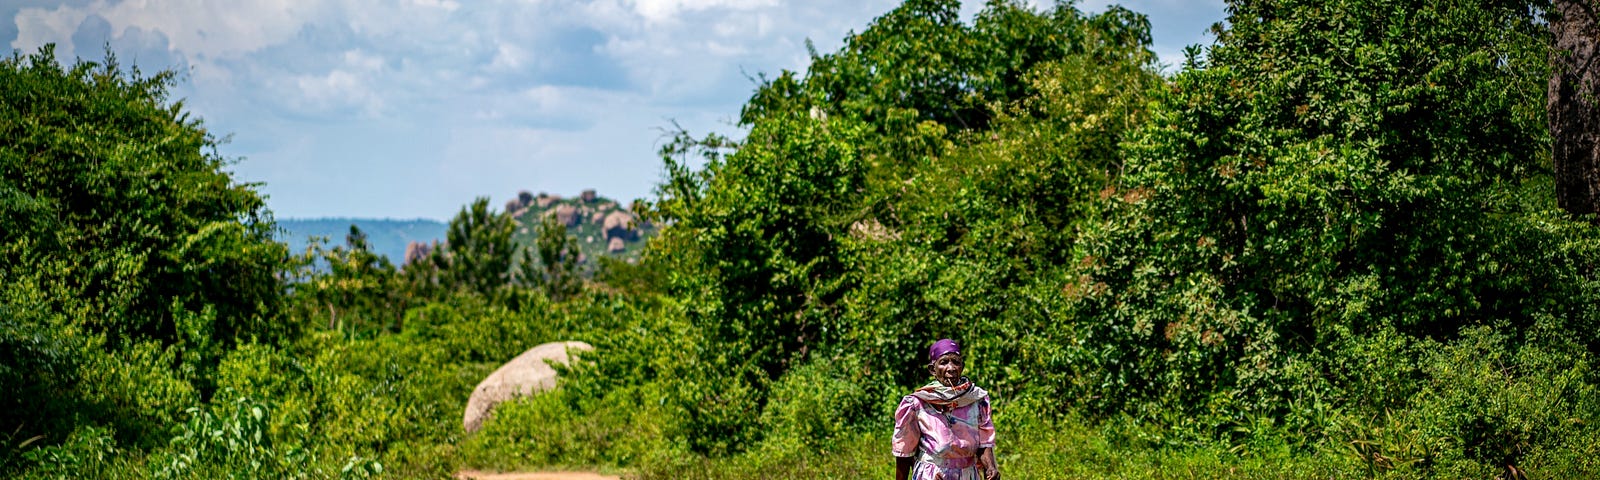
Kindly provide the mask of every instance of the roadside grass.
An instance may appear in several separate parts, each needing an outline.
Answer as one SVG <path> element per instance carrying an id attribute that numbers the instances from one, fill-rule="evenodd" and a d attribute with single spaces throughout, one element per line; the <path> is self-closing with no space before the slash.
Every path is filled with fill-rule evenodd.
<path id="1" fill-rule="evenodd" d="M 998 458 L 1003 478 L 1022 479 L 1203 479 L 1223 478 L 1254 479 L 1302 479 L 1361 478 L 1365 473 L 1346 459 L 1331 455 L 1271 451 L 1241 457 L 1222 448 L 1169 449 L 1123 443 L 1127 432 L 1115 427 L 1096 428 L 1071 419 L 1053 422 L 1031 422 L 1007 432 L 1002 425 Z M 894 461 L 888 453 L 887 432 L 856 431 L 811 445 L 765 443 L 742 454 L 717 460 L 693 455 L 643 465 L 636 473 L 638 479 L 763 479 L 808 478 L 833 479 L 892 478 Z"/>

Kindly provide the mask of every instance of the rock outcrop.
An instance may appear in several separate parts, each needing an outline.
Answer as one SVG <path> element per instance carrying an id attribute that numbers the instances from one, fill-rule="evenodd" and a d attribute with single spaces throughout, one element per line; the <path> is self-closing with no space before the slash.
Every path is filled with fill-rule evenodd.
<path id="1" fill-rule="evenodd" d="M 584 217 L 576 206 L 564 204 L 557 206 L 553 209 L 546 211 L 545 215 L 554 215 L 558 223 L 560 223 L 570 228 L 575 227 L 581 223 Z"/>
<path id="2" fill-rule="evenodd" d="M 557 195 L 551 195 L 541 191 L 535 199 L 535 204 L 542 209 L 547 208 L 552 204 L 560 200 L 562 198 Z"/>
<path id="3" fill-rule="evenodd" d="M 625 211 L 618 210 L 606 215 L 604 220 L 603 229 L 604 234 L 607 239 L 620 239 L 624 241 L 633 241 L 638 239 L 638 232 L 635 225 L 635 218 L 633 214 Z"/>
<path id="4" fill-rule="evenodd" d="M 517 196 L 511 199 L 506 202 L 504 211 L 513 214 L 513 217 L 519 216 L 528 207 L 532 205 L 535 200 L 534 195 L 530 192 L 524 190 L 519 192 Z"/>
<path id="5" fill-rule="evenodd" d="M 557 372 L 548 364 L 553 363 L 568 364 L 578 351 L 593 351 L 593 346 L 583 342 L 570 341 L 541 344 L 526 351 L 502 366 L 478 384 L 469 398 L 463 419 L 463 428 L 470 433 L 479 430 L 491 414 L 494 407 L 503 402 L 522 396 L 527 396 L 539 391 L 549 390 L 556 385 Z"/>
<path id="6" fill-rule="evenodd" d="M 408 243 L 406 248 L 403 265 L 407 265 L 415 263 L 427 257 L 435 249 L 435 244 L 413 241 Z"/>

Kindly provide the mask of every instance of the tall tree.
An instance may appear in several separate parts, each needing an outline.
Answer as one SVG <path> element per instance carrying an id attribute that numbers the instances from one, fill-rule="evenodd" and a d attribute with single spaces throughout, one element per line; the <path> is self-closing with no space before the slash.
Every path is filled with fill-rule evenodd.
<path id="1" fill-rule="evenodd" d="M 1553 3 L 1554 17 L 1549 24 L 1555 42 L 1551 54 L 1552 73 L 1548 86 L 1548 121 L 1552 137 L 1557 201 L 1560 207 L 1575 215 L 1588 215 L 1600 212 L 1600 67 L 1597 46 L 1600 42 L 1600 22 L 1596 21 L 1600 4 L 1591 0 L 1557 0 Z"/>
<path id="2" fill-rule="evenodd" d="M 440 275 L 440 281 L 448 290 L 464 289 L 487 295 L 510 283 L 513 253 L 511 237 L 516 225 L 508 214 L 491 212 L 487 197 L 479 197 L 469 206 L 463 208 L 451 222 L 447 234 L 447 243 L 441 251 L 437 249 L 432 257 Z"/>
<path id="3" fill-rule="evenodd" d="M 553 215 L 546 215 L 541 223 L 535 244 L 537 255 L 537 261 L 533 255 L 534 249 L 525 248 L 521 251 L 517 273 L 518 279 L 523 285 L 540 288 L 553 300 L 562 300 L 578 292 L 583 285 L 579 276 L 578 265 L 581 254 L 576 238 L 569 234 L 567 225 L 561 222 Z"/>
<path id="4" fill-rule="evenodd" d="M 306 265 L 320 265 L 325 268 L 307 268 L 313 272 L 302 281 L 296 283 L 294 299 L 300 315 L 310 319 L 325 316 L 328 328 L 347 329 L 351 331 L 398 328 L 402 326 L 403 315 L 411 293 L 407 288 L 406 281 L 387 258 L 371 251 L 366 234 L 352 223 L 343 246 L 324 248 L 319 242 L 311 247 Z"/>
<path id="5" fill-rule="evenodd" d="M 170 71 L 147 75 L 114 60 L 61 65 L 50 45 L 33 54 L 0 58 L 0 392 L 0 427 L 22 438 L 44 434 L 42 445 L 58 442 L 78 425 L 112 424 L 119 436 L 152 439 L 165 433 L 158 427 L 211 389 L 210 374 L 224 350 L 239 342 L 294 339 L 297 325 L 281 321 L 286 247 L 272 240 L 273 221 L 254 185 L 239 182 L 226 170 L 230 160 L 217 153 L 218 139 L 167 94 L 176 77 Z M 0 470 L 15 451 L 0 452 Z"/>

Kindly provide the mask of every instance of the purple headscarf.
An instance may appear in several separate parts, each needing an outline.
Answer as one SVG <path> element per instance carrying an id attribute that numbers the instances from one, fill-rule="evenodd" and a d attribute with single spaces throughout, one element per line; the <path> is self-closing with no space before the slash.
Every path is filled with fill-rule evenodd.
<path id="1" fill-rule="evenodd" d="M 928 356 L 928 360 L 930 364 L 945 354 L 953 353 L 960 354 L 960 345 L 952 339 L 945 338 L 935 342 L 929 347 Z"/>

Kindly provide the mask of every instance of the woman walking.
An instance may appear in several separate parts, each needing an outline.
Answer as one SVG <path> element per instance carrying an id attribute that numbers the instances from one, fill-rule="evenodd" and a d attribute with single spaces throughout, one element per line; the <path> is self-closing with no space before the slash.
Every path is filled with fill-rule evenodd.
<path id="1" fill-rule="evenodd" d="M 941 339 L 930 346 L 928 353 L 929 369 L 934 381 L 903 397 L 896 411 L 891 453 L 897 457 L 896 480 L 998 480 L 1000 476 L 994 457 L 995 430 L 991 418 L 990 404 L 987 393 L 963 376 L 964 361 L 959 344 L 950 339 Z"/>

